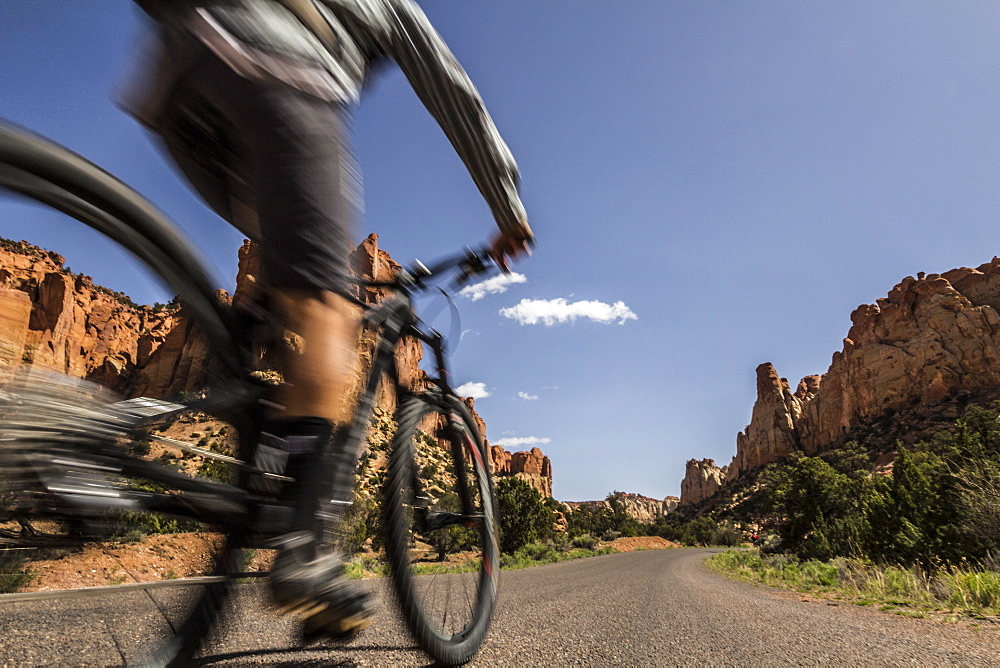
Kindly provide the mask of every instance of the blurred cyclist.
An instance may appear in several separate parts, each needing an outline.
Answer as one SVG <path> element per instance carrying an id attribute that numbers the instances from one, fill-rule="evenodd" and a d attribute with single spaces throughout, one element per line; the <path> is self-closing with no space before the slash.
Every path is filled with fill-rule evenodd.
<path id="1" fill-rule="evenodd" d="M 269 584 L 276 604 L 303 617 L 307 634 L 344 635 L 369 625 L 374 605 L 361 589 L 343 577 L 341 559 L 325 550 L 317 538 L 322 452 L 331 437 L 354 354 L 358 322 L 356 312 L 343 297 L 352 234 L 361 206 L 361 186 L 350 148 L 348 123 L 368 77 L 378 64 L 391 59 L 402 69 L 415 92 L 445 132 L 491 209 L 501 232 L 492 241 L 491 254 L 501 268 L 528 251 L 534 239 L 518 194 L 518 169 L 471 81 L 420 9 L 410 0 L 135 0 L 154 21 L 154 32 L 124 102 L 128 110 L 157 135 L 196 190 L 218 214 L 261 245 L 263 274 L 276 318 L 304 341 L 301 351 L 285 353 L 281 364 L 286 380 L 276 400 L 285 410 L 267 423 L 263 437 L 287 455 L 287 474 L 295 478 L 293 531 L 282 537 Z M 353 467 L 354 461 L 343 453 L 332 453 L 339 466 Z"/>

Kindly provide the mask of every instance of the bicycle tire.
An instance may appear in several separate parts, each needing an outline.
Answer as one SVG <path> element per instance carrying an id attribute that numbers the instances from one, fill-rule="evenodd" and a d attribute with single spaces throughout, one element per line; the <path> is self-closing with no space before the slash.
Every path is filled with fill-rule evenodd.
<path id="1" fill-rule="evenodd" d="M 404 399 L 397 412 L 397 429 L 393 440 L 383 506 L 385 538 L 394 590 L 407 626 L 419 644 L 432 657 L 444 665 L 463 665 L 478 652 L 492 619 L 499 569 L 495 496 L 488 457 L 479 429 L 466 406 L 458 399 L 433 390 Z M 463 469 L 473 513 L 457 507 L 461 488 L 458 484 Z M 466 520 L 442 526 L 434 526 L 436 521 L 459 514 Z M 447 448 L 421 428 L 437 429 L 434 436 L 446 439 Z M 452 448 L 457 446 L 468 461 L 456 460 Z M 453 473 L 454 480 L 447 480 L 449 468 Z M 436 563 L 428 558 L 436 550 Z"/>
<path id="2" fill-rule="evenodd" d="M 138 193 L 99 167 L 67 149 L 46 139 L 0 122 L 0 190 L 9 190 L 61 211 L 93 228 L 133 254 L 179 295 L 210 342 L 210 348 L 232 379 L 239 378 L 244 367 L 239 346 L 235 342 L 230 315 L 216 297 L 212 282 L 201 260 L 170 221 Z M 128 665 L 173 666 L 189 665 L 203 644 L 230 592 L 234 576 L 239 573 L 245 534 L 244 528 L 222 524 L 223 540 L 215 555 L 213 574 L 225 577 L 206 585 L 194 604 L 174 623 L 163 613 L 173 634 L 151 650 L 145 649 Z M 71 434 L 51 435 L 63 448 L 74 439 Z"/>

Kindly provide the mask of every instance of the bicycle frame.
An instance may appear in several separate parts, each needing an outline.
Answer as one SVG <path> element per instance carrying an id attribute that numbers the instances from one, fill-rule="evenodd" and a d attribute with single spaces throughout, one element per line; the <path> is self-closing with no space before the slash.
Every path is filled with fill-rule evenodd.
<path id="1" fill-rule="evenodd" d="M 251 534 L 265 538 L 282 534 L 291 517 L 291 507 L 274 499 L 249 493 L 244 484 L 234 485 L 188 476 L 159 463 L 140 459 L 118 448 L 107 446 L 96 450 L 80 449 L 89 462 L 98 461 L 124 476 L 151 481 L 182 494 L 130 491 L 127 497 L 110 498 L 99 489 L 67 490 L 78 507 L 83 503 L 94 509 L 113 507 L 162 513 L 210 524 L 222 522 L 243 527 Z M 355 460 L 368 428 L 379 383 L 386 377 L 393 383 L 399 396 L 410 390 L 399 386 L 394 353 L 402 337 L 413 336 L 428 346 L 434 355 L 438 376 L 428 380 L 447 394 L 454 394 L 449 385 L 444 336 L 435 330 L 423 331 L 413 310 L 413 293 L 425 288 L 424 280 L 478 257 L 469 250 L 464 255 L 448 258 L 431 270 L 417 263 L 412 271 L 404 271 L 395 282 L 355 281 L 362 288 L 389 288 L 393 293 L 379 304 L 369 305 L 358 299 L 350 298 L 363 309 L 363 323 L 380 331 L 378 346 L 348 429 L 339 430 L 333 450 L 350 454 Z M 188 410 L 223 416 L 240 430 L 240 457 L 233 458 L 175 441 L 168 443 L 210 458 L 223 459 L 238 467 L 242 484 L 251 474 L 286 480 L 290 479 L 259 470 L 251 464 L 261 425 L 263 389 L 248 377 L 235 382 L 224 383 L 206 397 L 181 404 Z M 344 484 L 346 477 L 353 476 L 353 466 L 337 466 L 332 473 L 342 478 L 328 480 L 328 489 L 352 490 L 353 484 Z M 341 514 L 339 510 L 352 502 L 352 498 L 331 498 L 330 518 L 334 525 Z M 466 458 L 461 451 L 452 454 L 460 467 Z M 133 436 L 144 435 L 137 430 L 149 421 L 134 426 Z M 232 337 L 246 339 L 237 330 Z M 467 498 L 467 490 L 461 489 L 461 497 Z M 228 325 L 236 320 L 223 321 Z"/>

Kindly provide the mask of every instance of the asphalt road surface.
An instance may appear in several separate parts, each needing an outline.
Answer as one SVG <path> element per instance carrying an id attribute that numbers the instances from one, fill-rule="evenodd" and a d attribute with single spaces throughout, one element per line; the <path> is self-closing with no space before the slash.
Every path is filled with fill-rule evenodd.
<path id="1" fill-rule="evenodd" d="M 803 601 L 802 596 L 734 581 L 707 570 L 702 562 L 711 550 L 651 550 L 611 555 L 524 570 L 503 572 L 495 624 L 473 666 L 548 665 L 761 665 L 970 665 L 1000 665 L 1000 629 L 989 625 L 979 630 L 963 625 L 905 618 L 851 605 Z M 153 633 L 162 632 L 181 592 L 160 589 L 155 594 L 137 592 L 87 599 L 0 604 L 0 665 L 122 665 Z M 378 623 L 350 643 L 298 647 L 295 624 L 268 611 L 260 584 L 240 586 L 234 609 L 203 659 L 205 665 L 351 666 L 428 665 L 428 660 L 406 635 L 381 581 L 369 581 L 381 594 L 383 609 Z"/>

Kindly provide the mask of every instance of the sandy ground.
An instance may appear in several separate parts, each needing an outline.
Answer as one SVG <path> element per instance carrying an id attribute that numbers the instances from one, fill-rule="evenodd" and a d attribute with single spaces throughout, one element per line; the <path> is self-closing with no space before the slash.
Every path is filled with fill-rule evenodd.
<path id="1" fill-rule="evenodd" d="M 80 550 L 57 559 L 33 562 L 29 565 L 38 575 L 21 591 L 40 591 L 141 582 L 146 582 L 208 574 L 212 567 L 211 556 L 221 536 L 209 533 L 179 533 L 144 537 L 140 542 L 124 544 L 110 543 L 89 545 Z M 267 569 L 272 551 L 256 551 L 250 570 Z"/>
<path id="2" fill-rule="evenodd" d="M 616 539 L 608 544 L 618 552 L 631 552 L 637 550 L 655 549 L 678 548 L 682 546 L 678 544 L 660 537 L 652 536 L 642 536 L 640 537 L 624 537 Z"/>

